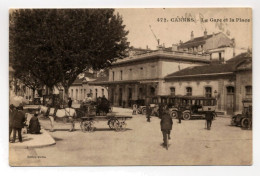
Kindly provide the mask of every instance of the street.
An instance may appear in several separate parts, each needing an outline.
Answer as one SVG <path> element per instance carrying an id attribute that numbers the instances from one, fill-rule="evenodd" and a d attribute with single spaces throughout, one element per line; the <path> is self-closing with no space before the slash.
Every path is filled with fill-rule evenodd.
<path id="1" fill-rule="evenodd" d="M 109 129 L 106 121 L 101 121 L 93 123 L 97 130 L 91 133 L 84 133 L 80 130 L 79 123 L 76 123 L 76 132 L 68 132 L 69 125 L 61 122 L 55 123 L 55 132 L 49 132 L 56 142 L 56 145 L 41 148 L 25 149 L 16 149 L 10 148 L 10 165 L 15 166 L 83 166 L 106 165 L 252 165 L 252 130 L 244 130 L 239 127 L 230 126 L 230 118 L 226 117 L 218 117 L 213 121 L 211 130 L 205 130 L 205 120 L 195 120 L 183 121 L 180 125 L 176 119 L 174 120 L 169 149 L 167 150 L 161 146 L 163 141 L 160 126 L 160 119 L 156 117 L 151 117 L 151 122 L 146 122 L 145 115 L 134 115 L 133 118 L 127 121 L 127 126 L 125 131 L 117 132 Z M 131 115 L 131 109 L 114 108 L 113 110 L 119 114 L 126 115 Z M 50 127 L 48 120 L 41 120 L 42 127 L 49 131 Z"/>

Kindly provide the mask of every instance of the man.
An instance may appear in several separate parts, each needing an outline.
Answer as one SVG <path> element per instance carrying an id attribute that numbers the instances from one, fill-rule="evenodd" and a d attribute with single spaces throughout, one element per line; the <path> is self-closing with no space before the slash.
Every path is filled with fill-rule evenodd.
<path id="1" fill-rule="evenodd" d="M 150 106 L 147 104 L 146 107 L 146 114 L 147 122 L 151 122 L 150 117 L 151 119 L 151 114 L 152 110 Z"/>
<path id="2" fill-rule="evenodd" d="M 168 109 L 166 110 L 164 110 L 162 116 L 161 122 L 160 122 L 162 134 L 163 134 L 163 146 L 165 147 L 167 145 L 166 143 L 167 137 L 167 133 L 168 135 L 168 139 L 172 139 L 170 137 L 171 129 L 172 131 L 172 126 L 173 122 L 171 117 L 168 111 Z"/>
<path id="3" fill-rule="evenodd" d="M 182 119 L 182 111 L 180 106 L 178 104 L 177 109 L 178 107 L 177 111 L 178 121 L 179 119 L 178 123 L 180 124 Z"/>
<path id="4" fill-rule="evenodd" d="M 40 124 L 37 115 L 38 117 L 38 115 L 37 111 L 31 119 L 30 118 L 29 127 L 29 133 L 34 134 L 40 134 L 40 130 L 41 130 Z"/>
<path id="5" fill-rule="evenodd" d="M 18 132 L 19 143 L 20 142 L 22 142 L 22 136 L 21 131 L 24 126 L 24 123 L 26 119 L 25 120 L 25 115 L 23 111 L 23 106 L 20 104 L 17 108 L 18 112 L 17 110 L 14 114 L 13 125 L 12 124 L 13 128 L 13 136 L 12 143 L 14 143 L 16 139 L 16 132 Z"/>
<path id="6" fill-rule="evenodd" d="M 163 111 L 163 105 L 161 104 L 159 104 L 158 114 L 160 119 L 162 119 Z"/>
<path id="7" fill-rule="evenodd" d="M 9 141 L 11 141 L 11 138 L 10 138 L 12 131 L 13 126 L 13 122 L 15 110 L 15 107 L 12 103 L 9 107 Z"/>
<path id="8" fill-rule="evenodd" d="M 213 112 L 209 110 L 210 111 L 206 111 L 205 117 L 207 126 L 207 130 L 210 130 L 213 118 L 214 118 L 214 116 Z"/>
<path id="9" fill-rule="evenodd" d="M 72 104 L 72 99 L 70 98 L 68 98 L 68 107 L 71 108 Z"/>
<path id="10" fill-rule="evenodd" d="M 137 104 L 135 102 L 133 105 L 133 110 L 132 115 L 136 115 L 137 109 Z"/>

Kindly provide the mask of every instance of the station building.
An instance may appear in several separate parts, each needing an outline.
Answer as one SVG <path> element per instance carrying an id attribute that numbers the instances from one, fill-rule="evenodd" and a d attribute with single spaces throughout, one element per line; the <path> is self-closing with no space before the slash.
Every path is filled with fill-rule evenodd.
<path id="1" fill-rule="evenodd" d="M 144 99 L 147 103 L 151 97 L 158 95 L 186 95 L 195 96 L 216 97 L 218 101 L 217 110 L 229 114 L 242 110 L 242 99 L 252 95 L 252 69 L 250 66 L 250 61 L 252 64 L 252 57 L 247 54 L 249 53 L 239 54 L 245 50 L 238 50 L 235 46 L 235 39 L 229 39 L 224 33 L 219 33 L 207 35 L 207 31 L 204 31 L 204 35 L 195 39 L 192 31 L 191 35 L 191 39 L 185 43 L 181 42 L 177 45 L 173 45 L 169 49 L 162 46 L 158 46 L 157 50 L 143 49 L 137 49 L 136 53 L 134 47 L 131 51 L 129 56 L 123 59 L 117 60 L 111 67 L 109 71 L 109 77 L 105 79 L 92 82 L 92 84 L 108 87 L 108 98 L 113 106 L 120 106 L 129 107 L 132 100 Z M 245 77 L 251 77 L 248 79 Z"/>

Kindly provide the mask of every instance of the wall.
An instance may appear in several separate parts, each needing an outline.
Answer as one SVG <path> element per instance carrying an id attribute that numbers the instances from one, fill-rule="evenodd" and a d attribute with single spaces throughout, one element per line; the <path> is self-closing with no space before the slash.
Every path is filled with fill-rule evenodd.
<path id="1" fill-rule="evenodd" d="M 158 78 L 158 71 L 159 67 L 158 62 L 147 62 L 147 63 L 131 65 L 125 65 L 118 67 L 113 67 L 113 68 L 109 70 L 109 81 L 113 81 L 113 71 L 115 75 L 114 77 L 114 81 L 120 81 L 121 79 L 120 71 L 122 71 L 122 80 L 132 80 L 143 79 L 147 79 Z M 131 72 L 130 70 L 131 68 Z"/>
<path id="2" fill-rule="evenodd" d="M 92 90 L 92 96 L 93 100 L 96 100 L 96 88 L 97 90 L 97 97 L 102 97 L 102 89 L 104 90 L 104 94 L 107 99 L 108 97 L 108 93 L 107 88 L 100 86 L 94 86 L 87 84 L 82 84 L 84 85 L 71 86 L 69 89 L 69 97 L 71 97 L 73 101 L 74 100 L 80 101 L 84 100 L 91 91 L 89 90 Z M 78 90 L 78 95 L 76 99 L 76 96 L 76 90 Z M 73 95 L 71 95 L 71 91 L 73 88 Z"/>
<path id="3" fill-rule="evenodd" d="M 164 95 L 169 95 L 171 94 L 170 89 L 171 87 L 175 87 L 175 95 L 186 95 L 186 87 L 191 87 L 192 89 L 192 96 L 201 96 L 205 97 L 205 87 L 211 87 L 212 89 L 212 97 L 216 96 L 217 100 L 217 110 L 220 111 L 226 111 L 226 93 L 227 95 L 226 87 L 229 86 L 235 86 L 235 81 L 230 81 L 230 79 L 220 79 L 222 78 L 214 79 L 208 79 L 202 80 L 199 77 L 196 81 L 195 78 L 191 81 L 184 81 L 186 80 L 180 81 L 176 80 L 176 81 L 165 82 L 166 85 L 164 90 L 166 94 Z M 216 90 L 217 94 L 215 95 L 214 93 Z"/>
<path id="4" fill-rule="evenodd" d="M 245 87 L 248 86 L 252 86 L 252 70 L 248 71 L 242 71 L 237 73 L 236 76 L 236 87 L 238 88 L 236 92 L 236 108 L 237 112 L 235 113 L 242 113 L 243 107 L 242 100 L 245 98 L 250 98 L 250 96 L 246 96 L 246 91 Z M 251 97 L 252 99 L 252 96 Z"/>

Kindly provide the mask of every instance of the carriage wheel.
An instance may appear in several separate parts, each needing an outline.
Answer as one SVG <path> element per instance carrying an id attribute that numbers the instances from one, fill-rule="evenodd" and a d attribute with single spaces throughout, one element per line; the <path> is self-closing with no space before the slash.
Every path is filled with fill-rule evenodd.
<path id="1" fill-rule="evenodd" d="M 94 128 L 95 129 L 92 124 L 94 124 L 90 121 L 88 122 L 81 122 L 80 126 L 82 131 L 84 132 L 88 131 L 86 132 L 94 132 Z"/>
<path id="2" fill-rule="evenodd" d="M 177 111 L 172 111 L 171 113 L 171 117 L 174 119 L 178 118 L 177 117 Z"/>
<path id="3" fill-rule="evenodd" d="M 183 119 L 186 120 L 190 120 L 191 118 L 191 114 L 188 112 L 187 112 L 183 114 Z"/>
<path id="4" fill-rule="evenodd" d="M 115 129 L 115 126 L 118 126 L 119 122 L 117 119 L 112 119 L 108 121 L 109 128 L 111 129 Z"/>
<path id="5" fill-rule="evenodd" d="M 244 128 L 248 128 L 249 127 L 249 123 L 250 123 L 248 118 L 243 118 L 241 122 L 241 126 Z"/>

